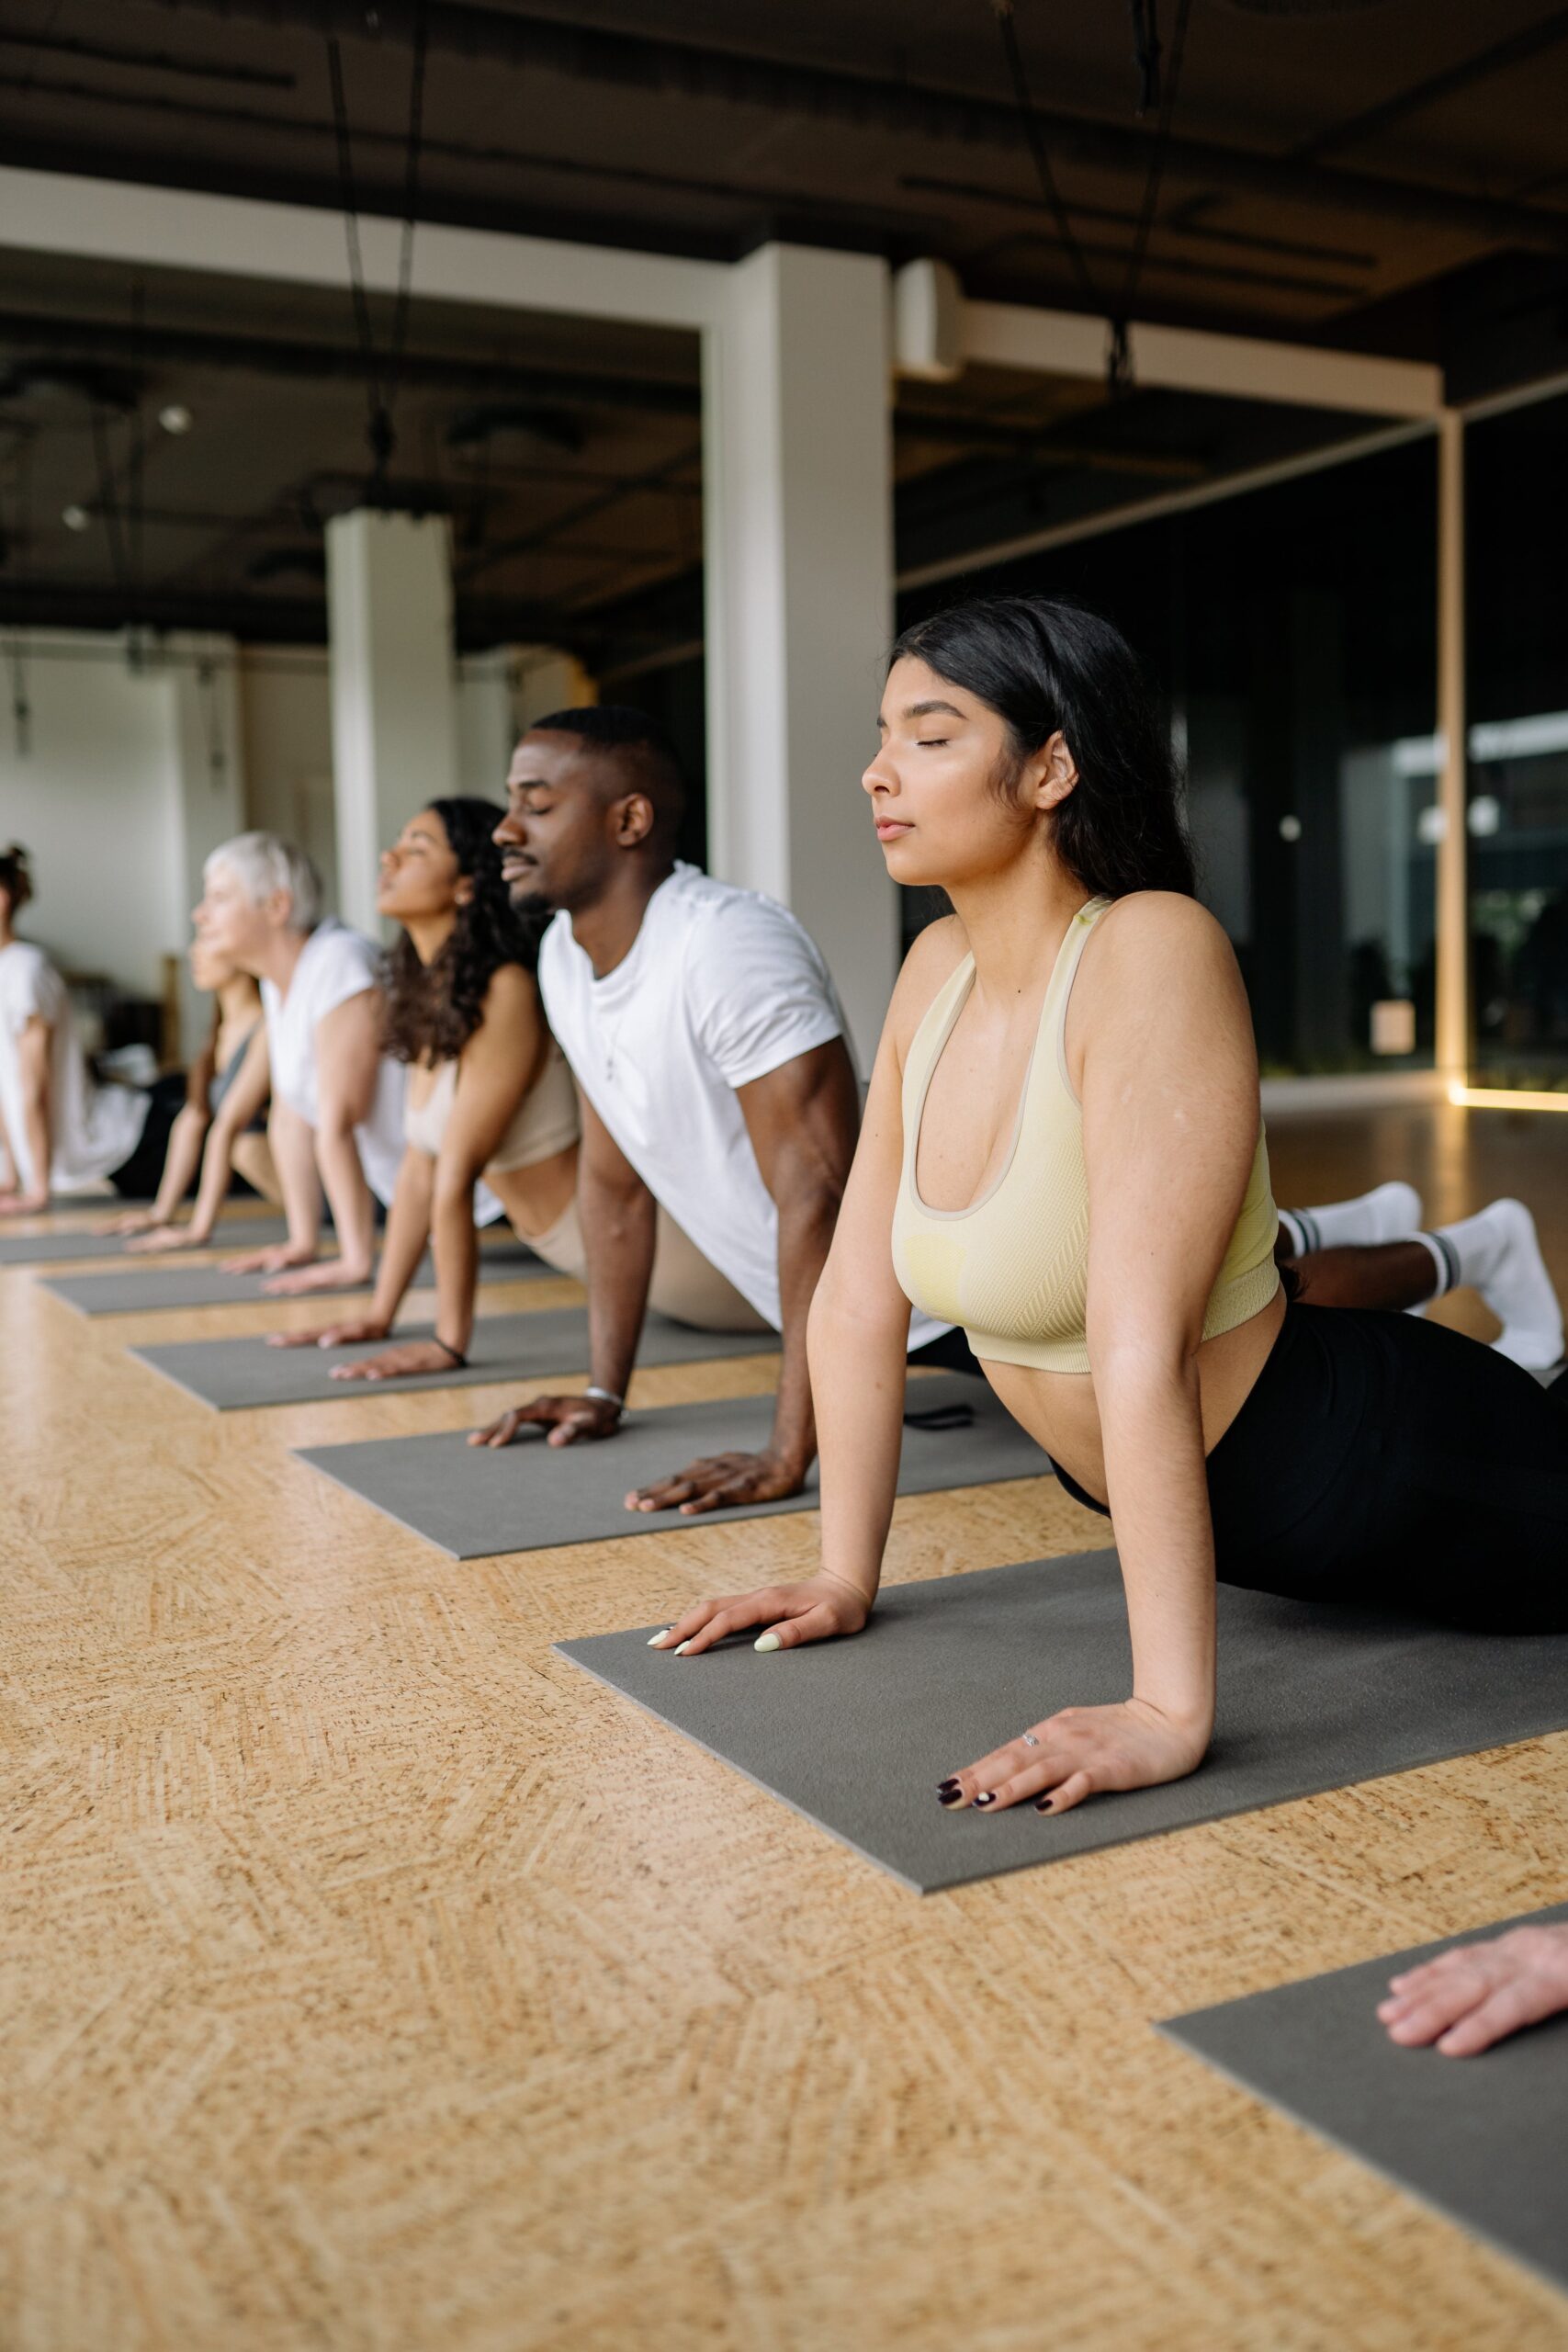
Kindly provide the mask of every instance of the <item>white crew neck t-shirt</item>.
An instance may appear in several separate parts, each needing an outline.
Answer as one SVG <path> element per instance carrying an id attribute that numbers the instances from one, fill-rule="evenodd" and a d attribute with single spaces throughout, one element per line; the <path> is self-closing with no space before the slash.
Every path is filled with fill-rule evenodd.
<path id="1" fill-rule="evenodd" d="M 138 1089 L 93 1083 L 74 1027 L 64 981 L 40 948 L 23 940 L 0 949 L 0 1114 L 17 1180 L 24 1191 L 41 1190 L 33 1169 L 25 1117 L 19 1038 L 31 1019 L 40 1016 L 51 1027 L 50 1121 L 52 1163 L 43 1181 L 51 1193 L 70 1194 L 97 1184 L 130 1159 L 141 1137 L 148 1109 L 148 1097 Z"/>
<path id="2" fill-rule="evenodd" d="M 270 978 L 260 981 L 273 1086 L 276 1095 L 314 1129 L 319 1120 L 317 1034 L 321 1022 L 343 1002 L 380 984 L 381 954 L 374 943 L 334 918 L 327 918 L 308 935 L 285 995 Z M 363 1172 L 372 1192 L 386 1205 L 391 1202 L 403 1146 L 404 1066 L 383 1056 L 369 1114 L 355 1130 Z"/>
<path id="3" fill-rule="evenodd" d="M 631 950 L 613 970 L 598 979 L 564 912 L 558 914 L 541 942 L 538 978 L 546 1016 L 584 1094 L 650 1192 L 704 1255 L 775 1329 L 781 1329 L 777 1210 L 760 1170 L 736 1091 L 836 1036 L 848 1036 L 844 1017 L 821 951 L 792 912 L 765 896 L 725 884 L 682 861 L 651 898 Z M 916 1348 L 949 1328 L 916 1315 L 908 1344 Z"/>

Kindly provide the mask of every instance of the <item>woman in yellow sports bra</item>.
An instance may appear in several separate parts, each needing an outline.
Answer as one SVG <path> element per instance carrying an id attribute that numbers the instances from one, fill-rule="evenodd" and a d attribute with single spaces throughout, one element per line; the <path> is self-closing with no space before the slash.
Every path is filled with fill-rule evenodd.
<path id="1" fill-rule="evenodd" d="M 1082 1502 L 1113 1516 L 1132 1635 L 1132 1690 L 1119 1704 L 1064 1710 L 950 1775 L 934 1793 L 943 1805 L 1065 1811 L 1090 1793 L 1158 1784 L 1200 1765 L 1214 1725 L 1215 1578 L 1305 1599 L 1359 1600 L 1518 1632 L 1568 1626 L 1568 1426 L 1564 1398 L 1481 1344 L 1400 1313 L 1289 1304 L 1275 1264 L 1276 1227 L 1247 1001 L 1228 941 L 1197 901 L 1168 742 L 1129 648 L 1103 620 L 1047 599 L 1005 598 L 962 605 L 907 630 L 893 652 L 865 792 L 889 872 L 900 884 L 944 887 L 956 911 L 921 934 L 907 959 L 883 1033 L 854 1167 L 811 1316 L 809 1347 L 822 1470 L 821 1570 L 810 1579 L 697 1606 L 658 1640 L 688 1661 L 724 1636 L 760 1626 L 763 1651 L 861 1630 L 874 1606 L 896 1487 L 904 1402 L 903 1342 L 910 1304 L 963 1326 L 987 1380 Z"/>

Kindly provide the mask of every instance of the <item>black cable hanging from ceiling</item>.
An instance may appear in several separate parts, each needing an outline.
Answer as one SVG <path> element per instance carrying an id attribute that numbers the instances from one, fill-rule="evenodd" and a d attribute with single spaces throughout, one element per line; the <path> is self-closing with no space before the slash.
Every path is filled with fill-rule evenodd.
<path id="1" fill-rule="evenodd" d="M 1157 0 L 1129 0 L 1133 26 L 1134 53 L 1140 78 L 1140 93 L 1136 111 L 1141 118 L 1159 107 L 1161 88 L 1160 62 L 1162 52 L 1157 26 Z"/>
<path id="2" fill-rule="evenodd" d="M 1055 180 L 1043 131 L 1034 107 L 1014 19 L 1014 0 L 994 0 L 1002 45 L 1013 85 L 1021 127 L 1046 202 L 1056 221 L 1059 236 L 1085 297 L 1098 308 L 1100 300 L 1094 277 L 1078 243 Z"/>
<path id="3" fill-rule="evenodd" d="M 1129 334 L 1133 307 L 1151 237 L 1176 106 L 1192 0 L 1179 0 L 1154 151 L 1150 159 L 1139 219 L 1119 308 L 1112 315 L 1108 376 L 1112 394 L 1130 390 L 1132 379 Z M 1147 0 L 1149 21 L 1153 27 L 1157 0 Z M 1157 77 L 1157 38 L 1156 73 Z"/>
<path id="4" fill-rule="evenodd" d="M 1048 207 L 1082 292 L 1093 307 L 1110 311 L 1107 365 L 1108 389 L 1116 397 L 1132 389 L 1129 321 L 1149 245 L 1178 95 L 1191 0 L 1179 0 L 1167 73 L 1161 75 L 1156 0 L 1132 0 L 1135 37 L 1145 103 L 1157 92 L 1160 108 L 1134 239 L 1120 299 L 1106 304 L 1075 233 L 1053 169 L 1043 127 L 1035 110 L 1015 22 L 1015 0 L 993 0 L 1023 133 Z"/>
<path id="5" fill-rule="evenodd" d="M 366 383 L 368 410 L 367 435 L 372 464 L 366 493 L 369 503 L 384 506 L 389 503 L 389 470 L 396 445 L 394 409 L 411 311 L 412 251 L 418 202 L 428 28 L 428 0 L 417 0 L 414 15 L 409 124 L 406 146 L 402 225 L 393 314 L 384 361 L 378 349 L 364 269 L 346 97 L 340 45 L 328 11 L 326 50 L 349 266 L 351 300 Z"/>

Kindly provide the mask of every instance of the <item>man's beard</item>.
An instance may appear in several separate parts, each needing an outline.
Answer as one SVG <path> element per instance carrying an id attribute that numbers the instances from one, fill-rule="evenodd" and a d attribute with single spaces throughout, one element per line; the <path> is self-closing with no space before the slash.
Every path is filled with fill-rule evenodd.
<path id="1" fill-rule="evenodd" d="M 526 920 L 553 914 L 556 910 L 554 903 L 535 886 L 514 884 L 508 892 L 513 913 Z"/>

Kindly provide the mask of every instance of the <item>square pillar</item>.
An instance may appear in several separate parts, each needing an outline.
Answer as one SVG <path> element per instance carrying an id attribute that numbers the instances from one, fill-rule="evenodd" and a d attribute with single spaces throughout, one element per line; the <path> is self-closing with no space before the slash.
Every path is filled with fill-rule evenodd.
<path id="1" fill-rule="evenodd" d="M 721 878 L 764 891 L 790 905 L 822 947 L 845 1005 L 862 1072 L 869 1069 L 897 967 L 897 888 L 886 877 L 859 775 L 875 748 L 875 718 L 893 618 L 889 280 L 882 259 L 776 244 L 761 248 L 731 270 L 704 344 L 705 612 L 710 865 Z"/>
<path id="2" fill-rule="evenodd" d="M 422 806 L 458 790 L 458 734 L 453 642 L 450 550 L 446 519 L 361 509 L 333 518 L 326 529 L 331 691 L 340 910 L 345 921 L 374 937 L 379 935 L 375 899 L 378 852 Z"/>

